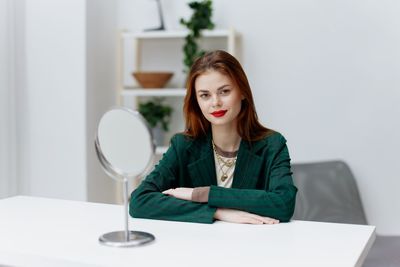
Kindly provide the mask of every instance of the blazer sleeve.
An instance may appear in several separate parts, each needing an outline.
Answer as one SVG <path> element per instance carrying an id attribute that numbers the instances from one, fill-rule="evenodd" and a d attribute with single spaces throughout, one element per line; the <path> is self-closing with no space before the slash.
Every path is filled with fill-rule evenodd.
<path id="1" fill-rule="evenodd" d="M 217 208 L 209 206 L 205 203 L 197 203 L 179 199 L 163 194 L 162 191 L 176 187 L 179 174 L 179 160 L 177 147 L 179 142 L 175 136 L 171 140 L 171 144 L 168 150 L 155 168 L 142 182 L 137 189 L 132 192 L 129 208 L 129 212 L 132 217 L 166 220 L 205 223 L 212 223 L 214 220 L 214 214 Z"/>
<path id="2" fill-rule="evenodd" d="M 293 184 L 292 173 L 290 167 L 290 159 L 285 139 L 281 136 L 278 144 L 274 149 L 276 150 L 270 168 L 269 177 L 266 177 L 268 185 L 265 190 L 251 189 L 246 189 L 226 188 L 215 186 L 211 186 L 209 194 L 208 205 L 214 207 L 237 209 L 264 216 L 280 220 L 282 222 L 289 222 L 294 212 L 297 189 Z"/>

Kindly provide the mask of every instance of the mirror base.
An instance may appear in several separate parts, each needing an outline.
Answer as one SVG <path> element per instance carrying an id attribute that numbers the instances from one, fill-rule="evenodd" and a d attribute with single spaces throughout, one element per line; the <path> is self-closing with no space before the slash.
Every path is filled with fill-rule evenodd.
<path id="1" fill-rule="evenodd" d="M 125 233 L 125 231 L 113 231 L 115 232 L 110 232 L 103 235 L 99 237 L 99 240 L 100 244 L 108 246 L 117 247 L 125 247 L 140 246 L 155 240 L 155 238 L 152 234 L 144 232 L 136 231 L 129 231 L 129 237 L 127 240 Z"/>

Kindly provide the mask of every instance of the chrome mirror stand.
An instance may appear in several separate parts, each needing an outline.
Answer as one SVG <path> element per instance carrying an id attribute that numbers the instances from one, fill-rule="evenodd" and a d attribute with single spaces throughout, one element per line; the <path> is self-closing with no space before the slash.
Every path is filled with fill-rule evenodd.
<path id="1" fill-rule="evenodd" d="M 125 212 L 125 231 L 117 231 L 106 233 L 99 237 L 99 242 L 104 245 L 108 246 L 117 247 L 124 247 L 139 246 L 150 242 L 156 239 L 152 234 L 146 232 L 136 231 L 130 231 L 129 228 L 128 200 L 128 182 L 127 178 L 123 178 L 123 183 L 124 206 Z"/>

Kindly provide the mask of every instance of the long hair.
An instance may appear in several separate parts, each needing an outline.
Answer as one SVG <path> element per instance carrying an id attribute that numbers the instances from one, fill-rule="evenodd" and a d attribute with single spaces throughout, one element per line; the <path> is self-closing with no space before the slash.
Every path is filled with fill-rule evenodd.
<path id="1" fill-rule="evenodd" d="M 243 140 L 252 141 L 260 140 L 270 134 L 273 130 L 266 128 L 259 123 L 249 83 L 245 73 L 242 67 L 236 58 L 224 51 L 220 50 L 216 50 L 205 54 L 194 62 L 189 73 L 186 85 L 187 92 L 184 101 L 183 112 L 184 112 L 186 127 L 184 134 L 193 138 L 198 138 L 206 135 L 211 126 L 209 121 L 203 115 L 197 101 L 195 87 L 195 82 L 198 77 L 207 71 L 212 70 L 217 71 L 224 75 L 228 76 L 244 97 L 242 101 L 241 108 L 237 118 L 237 131 Z"/>

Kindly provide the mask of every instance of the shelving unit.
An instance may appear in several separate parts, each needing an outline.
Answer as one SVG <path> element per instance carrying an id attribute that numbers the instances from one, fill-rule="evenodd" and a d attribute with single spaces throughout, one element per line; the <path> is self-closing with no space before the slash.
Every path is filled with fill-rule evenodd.
<path id="1" fill-rule="evenodd" d="M 117 92 L 117 103 L 131 108 L 135 110 L 141 97 L 174 97 L 183 98 L 186 93 L 185 88 L 159 88 L 145 89 L 137 87 L 127 86 L 124 83 L 124 63 L 125 57 L 124 44 L 126 41 L 130 41 L 135 55 L 134 60 L 134 69 L 140 72 L 142 64 L 141 59 L 142 44 L 144 40 L 148 40 L 153 41 L 171 39 L 184 39 L 188 32 L 184 30 L 180 31 L 158 31 L 140 32 L 136 33 L 125 31 L 121 31 L 119 37 L 119 49 L 118 53 L 119 77 L 119 82 Z M 210 38 L 226 38 L 226 50 L 234 56 L 236 53 L 236 43 L 237 33 L 232 29 L 224 29 L 206 30 L 202 32 L 202 40 L 205 41 Z M 163 154 L 168 148 L 164 146 L 157 147 L 156 152 L 159 155 Z M 181 131 L 183 129 L 176 130 L 172 132 Z"/>
<path id="2" fill-rule="evenodd" d="M 122 32 L 123 38 L 144 39 L 151 39 L 172 38 L 183 38 L 187 35 L 188 31 L 186 30 L 182 30 L 168 31 L 162 30 L 164 31 L 151 31 L 134 33 L 126 31 Z M 208 37 L 227 37 L 232 36 L 233 38 L 235 33 L 232 28 L 230 29 L 222 29 L 206 30 L 202 31 L 202 36 L 207 38 Z"/>
<path id="3" fill-rule="evenodd" d="M 125 88 L 121 93 L 122 98 L 123 97 L 129 97 L 150 96 L 159 96 L 163 97 L 172 96 L 185 96 L 186 94 L 185 88 L 179 88 L 173 89 L 165 88 L 167 89 L 151 88 L 141 89 L 133 87 L 132 88 L 132 89 Z"/>

